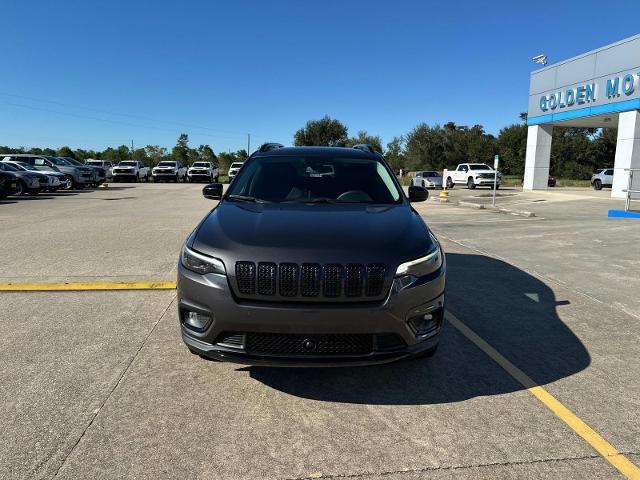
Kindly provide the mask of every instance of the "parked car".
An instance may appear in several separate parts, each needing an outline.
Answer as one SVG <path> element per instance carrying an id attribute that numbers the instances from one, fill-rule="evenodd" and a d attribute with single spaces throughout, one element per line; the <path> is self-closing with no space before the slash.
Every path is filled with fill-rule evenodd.
<path id="1" fill-rule="evenodd" d="M 411 185 L 420 186 L 427 188 L 441 188 L 443 184 L 442 181 L 442 176 L 438 172 L 434 171 L 422 171 L 417 173 L 412 179 Z"/>
<path id="2" fill-rule="evenodd" d="M 105 177 L 108 179 L 112 179 L 113 173 L 112 171 L 113 167 L 113 163 L 108 160 L 102 160 L 88 159 L 85 161 L 85 165 L 99 167 L 105 170 Z"/>
<path id="3" fill-rule="evenodd" d="M 244 162 L 233 162 L 230 166 L 228 172 L 228 177 L 230 183 L 240 170 L 244 164 Z"/>
<path id="4" fill-rule="evenodd" d="M 105 170 L 101 167 L 96 166 L 92 165 L 87 165 L 85 166 L 92 169 L 93 173 L 91 187 L 97 187 L 101 184 L 106 180 L 106 174 Z M 86 165 L 74 158 L 69 157 L 59 157 L 67 161 L 69 164 L 82 167 Z"/>
<path id="5" fill-rule="evenodd" d="M 604 186 L 610 187 L 612 186 L 614 170 L 611 167 L 606 169 L 599 169 L 595 171 L 591 178 L 591 184 L 595 190 L 601 190 Z"/>
<path id="6" fill-rule="evenodd" d="M 185 180 L 187 175 L 187 168 L 178 161 L 160 161 L 157 166 L 152 169 L 153 182 L 164 181 L 173 181 L 177 182 Z"/>
<path id="7" fill-rule="evenodd" d="M 56 191 L 59 189 L 63 189 L 67 190 L 72 188 L 72 183 L 68 176 L 59 171 L 56 166 L 49 166 L 45 165 L 41 166 L 36 166 L 23 162 L 18 162 L 8 161 L 5 163 L 9 163 L 19 168 L 29 171 L 38 172 L 46 175 L 49 179 L 49 191 Z"/>
<path id="8" fill-rule="evenodd" d="M 151 175 L 150 168 L 139 161 L 129 160 L 125 161 L 122 161 L 112 169 L 114 182 L 126 181 L 128 180 L 138 182 L 143 180 L 148 181 Z"/>
<path id="9" fill-rule="evenodd" d="M 10 195 L 14 195 L 20 193 L 19 186 L 19 182 L 17 178 L 13 173 L 1 170 L 0 171 L 0 200 L 6 199 Z"/>
<path id="10" fill-rule="evenodd" d="M 494 183 L 495 170 L 491 167 L 485 164 L 475 163 L 463 163 L 458 165 L 456 169 L 448 172 L 445 181 L 447 188 L 452 188 L 456 184 L 466 185 L 468 189 L 473 189 L 477 186 L 488 186 L 493 187 Z M 496 188 L 500 188 L 502 174 L 498 171 L 497 178 Z"/>
<path id="11" fill-rule="evenodd" d="M 8 154 L 3 156 L 2 160 L 8 160 L 27 163 L 34 166 L 39 167 L 43 166 L 50 167 L 54 167 L 61 172 L 65 174 L 72 184 L 73 188 L 80 189 L 92 184 L 94 175 L 90 167 L 73 165 L 63 159 L 57 157 L 31 154 Z"/>
<path id="12" fill-rule="evenodd" d="M 445 282 L 445 257 L 435 236 L 409 203 L 426 200 L 429 192 L 423 186 L 409 186 L 408 199 L 394 174 L 380 154 L 356 148 L 308 147 L 284 148 L 268 146 L 253 153 L 223 196 L 223 184 L 205 185 L 203 196 L 221 201 L 186 239 L 178 264 L 178 309 L 182 338 L 192 352 L 215 359 L 250 364 L 274 364 L 290 366 L 324 365 L 329 366 L 383 363 L 409 357 L 430 356 L 435 353 L 444 316 Z"/>
<path id="13" fill-rule="evenodd" d="M 187 181 L 199 181 L 218 182 L 219 178 L 219 171 L 217 166 L 211 162 L 194 162 L 189 168 L 187 172 Z"/>
<path id="14" fill-rule="evenodd" d="M 49 188 L 49 180 L 47 176 L 41 173 L 35 172 L 30 172 L 25 169 L 21 169 L 9 162 L 0 162 L 0 170 L 10 172 L 15 175 L 18 180 L 18 186 L 19 192 L 15 195 L 24 194 L 28 194 L 34 196 Z"/>

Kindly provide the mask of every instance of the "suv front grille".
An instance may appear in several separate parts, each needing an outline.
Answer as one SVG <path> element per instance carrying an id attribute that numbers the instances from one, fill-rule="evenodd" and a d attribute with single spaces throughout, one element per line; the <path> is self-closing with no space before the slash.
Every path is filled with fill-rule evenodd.
<path id="1" fill-rule="evenodd" d="M 247 333 L 245 343 L 247 353 L 252 354 L 281 355 L 364 355 L 374 352 L 374 334 L 336 334 L 314 335 L 266 333 Z"/>
<path id="2" fill-rule="evenodd" d="M 261 296 L 302 297 L 317 297 L 322 296 L 328 298 L 351 297 L 379 297 L 383 293 L 385 282 L 386 266 L 382 264 L 349 264 L 345 265 L 337 264 L 323 264 L 305 263 L 301 265 L 293 263 L 284 263 L 278 264 L 267 262 L 261 262 L 257 265 L 253 262 L 241 261 L 236 263 L 235 269 L 238 292 L 242 295 L 253 295 L 257 294 Z"/>

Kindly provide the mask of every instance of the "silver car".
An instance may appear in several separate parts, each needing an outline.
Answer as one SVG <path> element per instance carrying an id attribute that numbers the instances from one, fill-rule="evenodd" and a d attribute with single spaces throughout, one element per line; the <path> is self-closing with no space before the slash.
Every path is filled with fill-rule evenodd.
<path id="1" fill-rule="evenodd" d="M 27 194 L 34 196 L 44 189 L 48 186 L 48 180 L 46 175 L 34 172 L 30 172 L 19 168 L 18 167 L 7 162 L 0 162 L 0 170 L 9 172 L 16 176 L 18 181 L 18 191 L 15 195 Z"/>
<path id="2" fill-rule="evenodd" d="M 48 179 L 48 185 L 46 189 L 49 191 L 56 191 L 60 189 L 69 190 L 72 186 L 72 182 L 68 177 L 57 169 L 57 167 L 43 166 L 34 166 L 24 162 L 15 161 L 8 161 L 4 163 L 8 163 L 22 170 L 46 175 Z"/>
<path id="3" fill-rule="evenodd" d="M 420 186 L 426 188 L 442 188 L 443 183 L 443 178 L 438 172 L 434 171 L 421 171 L 416 173 L 412 180 L 412 186 Z"/>

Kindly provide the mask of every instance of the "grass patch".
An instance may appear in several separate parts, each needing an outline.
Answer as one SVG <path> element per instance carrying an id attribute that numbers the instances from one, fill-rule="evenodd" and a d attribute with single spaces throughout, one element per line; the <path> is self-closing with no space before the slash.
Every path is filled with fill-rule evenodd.
<path id="1" fill-rule="evenodd" d="M 590 180 L 567 179 L 557 179 L 557 186 L 560 187 L 587 187 L 587 188 L 591 186 Z"/>

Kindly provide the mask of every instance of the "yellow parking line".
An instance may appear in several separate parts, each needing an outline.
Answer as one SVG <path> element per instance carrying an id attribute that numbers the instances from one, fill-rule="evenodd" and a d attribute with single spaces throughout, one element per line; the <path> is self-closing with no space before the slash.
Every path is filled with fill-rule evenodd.
<path id="1" fill-rule="evenodd" d="M 74 283 L 70 282 L 58 283 L 0 283 L 0 292 L 15 291 L 77 291 L 120 290 L 168 290 L 176 288 L 176 282 L 157 281 L 155 282 L 80 282 Z"/>
<path id="2" fill-rule="evenodd" d="M 546 390 L 537 384 L 521 370 L 513 364 L 449 311 L 445 313 L 449 322 L 468 339 L 490 357 L 558 417 L 563 421 L 576 433 L 580 436 L 606 460 L 628 479 L 640 480 L 640 468 L 633 463 L 620 453 L 608 442 Z"/>

